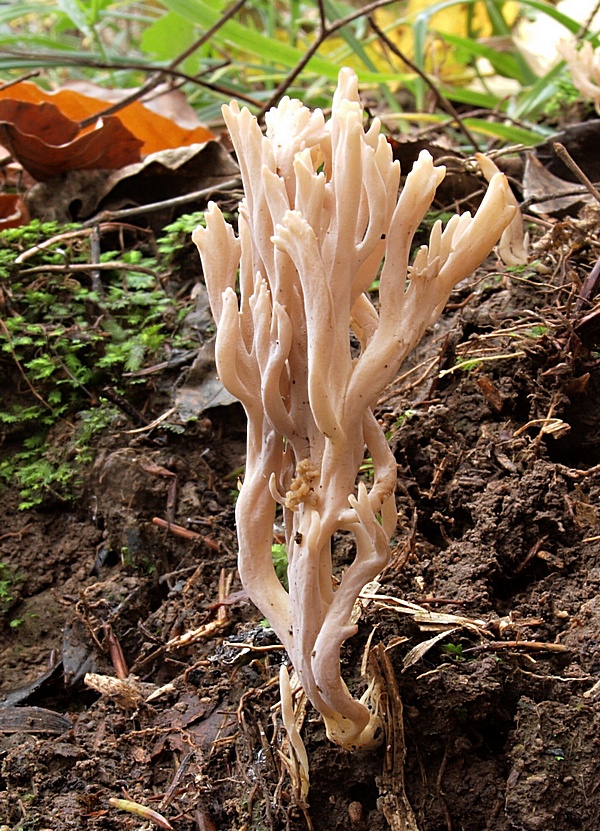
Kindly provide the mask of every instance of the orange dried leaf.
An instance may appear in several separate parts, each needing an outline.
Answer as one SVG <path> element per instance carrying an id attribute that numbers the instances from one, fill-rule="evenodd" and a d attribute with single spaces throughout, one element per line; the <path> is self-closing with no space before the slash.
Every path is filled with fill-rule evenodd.
<path id="1" fill-rule="evenodd" d="M 139 161 L 141 141 L 137 138 L 114 116 L 99 120 L 94 128 L 80 134 L 78 124 L 66 116 L 54 104 L 5 99 L 0 101 L 0 140 L 31 175 L 42 181 L 70 170 L 93 169 L 116 169 Z"/>
<path id="2" fill-rule="evenodd" d="M 211 131 L 202 126 L 188 128 L 180 126 L 173 121 L 158 114 L 136 101 L 119 110 L 116 115 L 128 130 L 142 142 L 141 153 L 145 155 L 161 150 L 214 140 L 215 136 Z M 74 90 L 64 89 L 49 93 L 30 82 L 23 82 L 0 92 L 0 100 L 4 98 L 12 98 L 40 104 L 44 102 L 55 104 L 64 114 L 74 121 L 79 123 L 105 110 L 109 104 L 106 100 L 82 94 Z"/>

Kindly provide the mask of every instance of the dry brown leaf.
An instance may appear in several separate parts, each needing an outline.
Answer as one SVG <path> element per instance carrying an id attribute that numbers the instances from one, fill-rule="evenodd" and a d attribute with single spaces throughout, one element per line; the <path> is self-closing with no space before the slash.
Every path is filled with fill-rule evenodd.
<path id="1" fill-rule="evenodd" d="M 593 197 L 582 188 L 580 194 L 572 195 L 574 190 L 580 186 L 558 177 L 545 168 L 542 164 L 533 154 L 527 153 L 523 180 L 523 195 L 525 200 L 534 199 L 539 200 L 530 205 L 529 211 L 538 215 L 562 216 L 566 214 L 575 214 L 583 204 L 593 202 Z"/>
<path id="2" fill-rule="evenodd" d="M 199 120 L 196 111 L 189 103 L 185 94 L 179 89 L 173 89 L 169 84 L 160 84 L 144 97 L 139 99 L 144 107 L 176 124 L 183 129 L 194 130 L 199 127 L 206 129 Z M 107 88 L 87 81 L 79 80 L 75 81 L 68 81 L 61 89 L 74 91 L 84 96 L 106 102 L 106 106 L 121 101 L 140 90 L 135 88 Z"/>
<path id="3" fill-rule="evenodd" d="M 139 160 L 141 142 L 114 115 L 98 121 L 93 129 L 80 134 L 78 124 L 67 117 L 53 104 L 46 103 L 38 104 L 8 98 L 0 101 L 0 141 L 35 179 L 43 181 L 70 170 L 107 169 L 118 169 Z"/>
<path id="4" fill-rule="evenodd" d="M 193 128 L 181 127 L 173 121 L 158 114 L 136 100 L 119 111 L 116 116 L 129 131 L 142 142 L 141 153 L 145 155 L 161 150 L 205 142 L 215 138 L 214 134 L 202 125 Z M 74 89 L 62 89 L 49 93 L 30 82 L 23 82 L 0 92 L 0 99 L 16 99 L 37 104 L 48 103 L 53 104 L 70 119 L 78 123 L 106 110 L 107 101 L 100 98 L 84 95 Z M 139 160 L 133 158 L 129 163 Z"/>
<path id="5" fill-rule="evenodd" d="M 418 644 L 409 651 L 405 656 L 402 663 L 402 672 L 417 663 L 434 645 L 447 636 L 457 631 L 460 627 L 456 627 L 442 631 L 425 641 Z"/>
<path id="6" fill-rule="evenodd" d="M 210 141 L 205 144 L 166 150 L 148 157 L 143 162 L 130 165 L 108 173 L 100 170 L 67 172 L 57 187 L 55 182 L 37 183 L 26 195 L 31 215 L 44 221 L 81 221 L 91 216 L 98 210 L 110 210 L 162 201 L 211 186 L 218 188 L 220 184 L 237 175 L 240 170 L 220 142 Z M 146 219 L 157 231 L 172 220 L 172 209 L 167 207 L 163 210 L 149 213 Z"/>

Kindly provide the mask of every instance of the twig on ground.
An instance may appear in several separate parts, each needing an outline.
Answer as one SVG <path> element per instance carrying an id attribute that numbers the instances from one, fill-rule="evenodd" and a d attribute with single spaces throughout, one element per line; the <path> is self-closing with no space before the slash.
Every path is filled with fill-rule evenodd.
<path id="1" fill-rule="evenodd" d="M 467 648 L 462 650 L 462 654 L 486 651 L 500 651 L 508 649 L 521 649 L 527 651 L 541 651 L 560 652 L 562 653 L 570 651 L 570 647 L 563 644 L 558 643 L 534 641 L 512 640 L 508 641 L 491 641 Z"/>
<path id="2" fill-rule="evenodd" d="M 14 350 L 12 339 L 10 333 L 1 317 L 0 318 L 0 326 L 6 338 L 9 349 L 14 362 L 29 389 L 34 396 L 43 406 L 43 407 L 48 410 L 54 415 L 54 410 L 50 404 L 38 393 L 30 381 L 21 364 Z M 73 424 L 63 419 L 64 423 L 65 423 L 74 430 L 75 428 Z"/>
<path id="3" fill-rule="evenodd" d="M 371 651 L 369 660 L 371 673 L 381 686 L 382 694 L 380 700 L 386 733 L 385 740 L 386 750 L 380 788 L 379 789 L 383 813 L 392 831 L 419 831 L 417 821 L 405 791 L 404 778 L 404 770 L 406 751 L 403 717 L 403 705 L 398 689 L 395 672 L 383 643 L 379 643 Z"/>
<path id="4" fill-rule="evenodd" d="M 120 270 L 118 269 L 148 274 L 158 279 L 156 270 L 139 265 L 134 264 L 121 261 L 111 261 L 113 262 L 91 263 L 79 263 L 49 264 L 28 268 L 21 271 L 21 275 L 30 275 L 40 273 L 59 273 L 101 271 Z"/>
<path id="5" fill-rule="evenodd" d="M 600 193 L 583 171 L 571 156 L 566 148 L 559 141 L 552 144 L 554 151 L 558 157 L 578 179 L 595 199 L 600 204 Z"/>
<path id="6" fill-rule="evenodd" d="M 250 650 L 250 651 L 261 652 L 279 651 L 285 649 L 282 644 L 257 645 L 247 642 L 240 642 L 224 641 L 223 646 L 228 648 Z"/>
<path id="7" fill-rule="evenodd" d="M 153 517 L 152 524 L 169 531 L 177 536 L 191 540 L 201 540 L 205 545 L 213 550 L 218 551 L 220 550 L 220 545 L 213 540 L 205 536 L 176 524 L 169 522 L 158 517 Z"/>
<path id="8" fill-rule="evenodd" d="M 219 589 L 218 596 L 220 601 L 216 619 L 202 625 L 181 635 L 170 638 L 164 645 L 165 652 L 171 652 L 178 649 L 188 647 L 200 641 L 208 638 L 221 632 L 229 623 L 229 613 L 225 603 L 231 587 L 233 573 L 226 574 L 225 569 L 221 569 L 219 580 Z"/>
<path id="9" fill-rule="evenodd" d="M 581 311 L 584 307 L 589 304 L 590 299 L 596 294 L 600 280 L 600 259 L 598 259 L 592 269 L 592 270 L 583 283 L 575 307 L 576 311 Z"/>
<path id="10" fill-rule="evenodd" d="M 112 211 L 106 210 L 83 222 L 82 227 L 86 228 L 101 222 L 113 221 L 156 211 L 169 207 L 175 207 L 193 202 L 203 198 L 209 197 L 221 191 L 226 191 L 236 186 L 240 186 L 240 179 L 237 178 L 216 182 L 211 186 L 180 196 L 158 202 L 145 204 L 130 208 Z"/>
<path id="11" fill-rule="evenodd" d="M 170 805 L 174 798 L 178 787 L 196 751 L 190 750 L 183 758 L 177 770 L 174 775 L 168 788 L 159 806 L 161 812 L 165 810 Z"/>
<path id="12" fill-rule="evenodd" d="M 33 527 L 33 523 L 30 522 L 23 527 L 20 531 L 14 532 L 10 532 L 0 535 L 0 542 L 6 539 L 15 537 L 21 540 L 23 535 L 28 530 Z"/>
<path id="13" fill-rule="evenodd" d="M 9 88 L 19 84 L 20 83 L 29 80 L 30 78 L 37 77 L 41 74 L 41 70 L 34 70 L 18 77 L 2 83 L 0 85 L 0 90 L 2 91 Z"/>
<path id="14" fill-rule="evenodd" d="M 150 229 L 146 229 L 124 223 L 116 223 L 108 222 L 96 224 L 91 227 L 84 227 L 71 231 L 58 234 L 42 241 L 31 248 L 21 253 L 15 260 L 15 264 L 20 265 L 37 254 L 57 244 L 75 239 L 79 239 L 90 236 L 95 228 L 102 232 L 106 232 L 127 229 L 137 232 L 149 234 L 153 233 Z"/>
<path id="15" fill-rule="evenodd" d="M 150 429 L 150 425 L 144 415 L 137 410 L 127 399 L 110 386 L 106 385 L 98 393 L 117 407 L 135 423 L 142 425 L 140 431 Z"/>
<path id="16" fill-rule="evenodd" d="M 456 364 L 448 369 L 439 372 L 439 377 L 441 378 L 460 370 L 467 368 L 470 368 L 474 361 L 478 363 L 491 362 L 502 360 L 511 360 L 524 357 L 526 353 L 520 350 L 510 353 L 485 356 L 473 356 Z"/>
<path id="17" fill-rule="evenodd" d="M 446 743 L 442 760 L 438 772 L 436 780 L 436 785 L 437 795 L 445 818 L 447 829 L 449 831 L 453 829 L 451 817 L 444 795 L 442 786 L 444 774 L 445 772 L 449 757 L 449 744 Z"/>
<path id="18" fill-rule="evenodd" d="M 116 675 L 117 679 L 122 680 L 128 679 L 129 671 L 121 645 L 110 624 L 105 622 L 103 626 L 105 636 L 109 651 L 110 656 Z"/>
<path id="19" fill-rule="evenodd" d="M 199 349 L 190 349 L 180 354 L 172 355 L 166 360 L 148 367 L 135 371 L 123 373 L 122 377 L 127 378 L 134 378 L 145 377 L 157 373 L 162 373 L 164 370 L 173 369 L 192 362 L 198 355 Z"/>

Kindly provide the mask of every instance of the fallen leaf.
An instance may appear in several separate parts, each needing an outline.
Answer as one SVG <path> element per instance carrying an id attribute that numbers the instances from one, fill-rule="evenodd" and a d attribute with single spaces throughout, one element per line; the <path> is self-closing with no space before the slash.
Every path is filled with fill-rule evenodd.
<path id="1" fill-rule="evenodd" d="M 579 181 L 573 173 L 555 153 L 554 146 L 557 142 L 565 146 L 573 159 L 592 182 L 600 182 L 600 160 L 598 154 L 598 143 L 600 139 L 600 119 L 587 120 L 569 125 L 559 132 L 550 136 L 546 141 L 535 148 L 535 155 L 547 170 L 559 178 L 578 185 Z"/>
<path id="2" fill-rule="evenodd" d="M 161 84 L 151 91 L 146 97 L 139 99 L 141 104 L 149 110 L 175 123 L 183 129 L 190 130 L 200 128 L 204 131 L 208 132 L 205 126 L 199 121 L 196 111 L 189 103 L 186 96 L 181 90 L 172 88 L 167 84 Z M 69 81 L 60 89 L 74 91 L 80 94 L 109 104 L 119 102 L 137 92 L 136 88 L 115 88 L 111 89 L 86 81 Z"/>
<path id="3" fill-rule="evenodd" d="M 523 179 L 523 195 L 525 200 L 536 199 L 528 208 L 531 213 L 555 216 L 562 216 L 575 213 L 584 204 L 593 202 L 593 197 L 579 185 L 568 182 L 550 173 L 534 155 L 528 153 L 526 157 L 525 169 Z M 561 195 L 571 193 L 580 186 L 582 193 L 575 195 Z"/>
<path id="4" fill-rule="evenodd" d="M 211 186 L 218 188 L 219 184 L 236 176 L 240 170 L 219 142 L 210 141 L 204 144 L 167 150 L 152 155 L 140 163 L 132 164 L 108 173 L 100 170 L 75 170 L 67 172 L 58 183 L 54 180 L 36 184 L 27 194 L 27 204 L 32 216 L 45 221 L 53 219 L 60 222 L 81 221 L 93 215 L 99 210 L 113 210 L 167 200 Z M 163 228 L 172 218 L 172 208 L 167 207 L 162 211 L 149 212 L 145 221 L 157 230 Z M 186 209 L 190 211 L 195 208 L 190 204 Z"/>
<path id="5" fill-rule="evenodd" d="M 402 672 L 417 663 L 434 645 L 447 636 L 459 630 L 457 626 L 443 631 L 425 641 L 418 644 L 409 651 L 403 659 L 402 668 Z"/>
<path id="6" fill-rule="evenodd" d="M 146 155 L 161 150 L 205 142 L 215 138 L 213 133 L 201 125 L 192 127 L 182 126 L 154 112 L 137 100 L 123 108 L 115 115 L 129 132 L 141 141 L 141 154 Z M 54 105 L 67 117 L 78 124 L 104 111 L 107 107 L 107 100 L 82 94 L 76 90 L 67 88 L 48 93 L 32 82 L 23 82 L 4 90 L 0 90 L 0 99 L 14 99 L 37 104 L 49 103 Z"/>
<path id="7" fill-rule="evenodd" d="M 138 160 L 142 142 L 131 133 L 116 116 L 112 116 L 99 120 L 92 130 L 79 134 L 79 125 L 67 117 L 53 104 L 46 103 L 38 104 L 5 98 L 0 101 L 0 141 L 35 179 L 43 181 L 70 170 L 109 169 L 118 169 Z"/>
<path id="8" fill-rule="evenodd" d="M 227 406 L 238 401 L 224 388 L 217 374 L 214 358 L 214 341 L 209 341 L 202 346 L 186 378 L 185 384 L 176 391 L 175 406 L 176 419 L 184 424 L 191 419 L 195 419 L 209 408 Z"/>
<path id="9" fill-rule="evenodd" d="M 0 733 L 27 733 L 31 734 L 44 733 L 60 735 L 73 728 L 73 724 L 69 717 L 62 714 L 45 708 L 34 706 L 12 706 L 0 708 Z"/>

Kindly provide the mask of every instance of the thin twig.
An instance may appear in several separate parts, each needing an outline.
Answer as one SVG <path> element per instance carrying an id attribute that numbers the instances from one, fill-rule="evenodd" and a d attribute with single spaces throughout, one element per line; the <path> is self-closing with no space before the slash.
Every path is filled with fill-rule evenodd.
<path id="1" fill-rule="evenodd" d="M 583 283 L 576 304 L 576 311 L 581 311 L 586 305 L 589 306 L 589 302 L 596 292 L 600 281 L 600 259 L 598 259 L 595 264 L 592 270 Z"/>
<path id="2" fill-rule="evenodd" d="M 90 238 L 90 247 L 91 259 L 96 266 L 100 263 L 101 250 L 100 245 L 100 236 L 99 225 L 92 226 Z M 91 274 L 91 287 L 101 300 L 104 296 L 104 287 L 101 278 L 101 269 L 94 268 Z"/>
<path id="3" fill-rule="evenodd" d="M 220 547 L 219 544 L 210 538 L 158 517 L 153 517 L 153 518 L 151 523 L 182 538 L 192 540 L 200 540 L 208 547 L 216 551 L 220 551 Z"/>
<path id="4" fill-rule="evenodd" d="M 248 642 L 238 642 L 224 641 L 222 646 L 234 649 L 247 650 L 258 652 L 280 651 L 286 649 L 282 644 L 255 645 Z"/>
<path id="5" fill-rule="evenodd" d="M 33 523 L 27 523 L 20 531 L 14 532 L 8 532 L 4 534 L 0 535 L 0 542 L 6 539 L 15 537 L 21 540 L 24 533 L 28 530 L 33 527 Z"/>
<path id="6" fill-rule="evenodd" d="M 0 316 L 0 324 L 5 336 L 14 362 L 30 391 L 41 404 L 54 415 L 54 410 L 50 404 L 37 392 L 27 376 L 14 350 L 11 335 L 2 318 Z M 74 426 L 68 422 L 64 422 L 71 426 L 74 430 Z"/>
<path id="7" fill-rule="evenodd" d="M 81 272 L 116 270 L 120 269 L 147 274 L 157 277 L 156 271 L 146 267 L 121 261 L 111 261 L 113 262 L 90 263 L 53 264 L 33 267 L 20 271 L 21 275 L 29 275 L 39 273 L 58 273 Z"/>
<path id="8" fill-rule="evenodd" d="M 122 223 L 101 223 L 92 227 L 83 228 L 55 235 L 35 245 L 31 248 L 21 253 L 15 260 L 14 263 L 20 265 L 33 256 L 51 247 L 56 244 L 70 240 L 90 236 L 94 228 L 98 228 L 100 232 L 129 229 L 137 233 L 153 233 L 148 229 L 144 229 L 137 226 L 129 225 Z"/>
<path id="9" fill-rule="evenodd" d="M 567 197 L 582 196 L 588 192 L 587 188 L 573 184 L 573 188 L 565 191 L 561 190 L 550 193 L 535 195 L 529 197 L 518 205 L 522 213 L 527 210 L 534 204 L 549 202 Z"/>
<path id="10" fill-rule="evenodd" d="M 84 56 L 61 56 L 61 66 L 74 66 L 115 71 L 127 70 L 148 73 L 156 73 L 156 66 L 142 62 L 128 61 L 119 61 L 112 62 L 93 59 Z M 206 88 L 229 99 L 234 97 L 258 108 L 261 104 L 252 97 L 241 91 L 203 80 L 198 76 L 192 76 L 179 70 L 165 67 L 162 71 L 165 75 L 179 79 L 185 82 Z M 3 47 L 2 52 L 6 55 L 29 60 L 33 58 L 41 62 L 46 61 L 56 61 L 56 54 L 42 52 L 25 54 L 19 50 Z M 387 0 L 391 2 L 396 0 Z"/>
<path id="11" fill-rule="evenodd" d="M 572 651 L 570 647 L 563 644 L 552 642 L 531 641 L 517 640 L 491 641 L 463 649 L 463 654 L 474 653 L 491 650 L 492 651 L 501 651 L 507 649 L 521 649 L 527 651 L 539 651 L 560 652 L 562 653 Z"/>
<path id="12" fill-rule="evenodd" d="M 452 822 L 451 817 L 442 787 L 444 774 L 445 772 L 449 757 L 449 747 L 447 742 L 436 780 L 436 785 L 438 797 L 445 819 L 448 831 L 452 831 Z"/>
<path id="13" fill-rule="evenodd" d="M 183 758 L 159 806 L 161 812 L 165 810 L 169 807 L 176 795 L 177 789 L 188 767 L 194 756 L 194 750 L 190 750 Z"/>
<path id="14" fill-rule="evenodd" d="M 174 207 L 190 203 L 203 198 L 208 197 L 220 191 L 225 191 L 240 185 L 240 178 L 235 178 L 224 181 L 191 193 L 154 203 L 150 203 L 126 209 L 111 211 L 102 211 L 101 213 L 82 223 L 82 227 L 87 227 L 92 226 L 101 221 L 103 222 L 119 220 L 145 213 L 154 212 L 167 207 Z"/>
<path id="15" fill-rule="evenodd" d="M 304 55 L 291 70 L 274 92 L 269 100 L 262 107 L 258 115 L 259 121 L 269 109 L 277 104 L 279 100 L 286 92 L 295 79 L 306 66 L 325 40 L 340 29 L 357 19 L 369 15 L 378 9 L 391 4 L 397 0 L 376 0 L 326 26 L 326 19 L 322 3 L 319 4 L 320 18 L 320 24 L 319 31 L 315 40 L 308 48 Z"/>
<path id="16" fill-rule="evenodd" d="M 596 200 L 600 203 L 600 193 L 569 153 L 565 146 L 558 142 L 554 142 L 553 147 L 554 151 L 557 156 L 579 180 Z"/>
<path id="17" fill-rule="evenodd" d="M 402 52 L 396 45 L 378 25 L 373 17 L 369 17 L 369 23 L 372 29 L 391 51 L 398 57 L 414 72 L 421 78 L 434 94 L 437 104 L 455 120 L 461 130 L 474 149 L 479 152 L 480 148 L 474 136 L 468 128 L 452 104 L 440 91 L 434 83 L 422 69 Z"/>
<path id="18" fill-rule="evenodd" d="M 167 67 L 161 69 L 152 76 L 140 87 L 120 101 L 116 102 L 103 110 L 81 121 L 79 125 L 81 130 L 93 124 L 100 118 L 117 113 L 130 104 L 140 99 L 149 92 L 156 88 L 164 79 L 169 72 L 175 70 L 183 61 L 200 48 L 245 4 L 247 0 L 238 0 L 223 16 L 198 39 L 170 62 Z"/>
<path id="19" fill-rule="evenodd" d="M 589 31 L 592 25 L 592 23 L 598 12 L 600 8 L 600 1 L 595 3 L 594 7 L 590 9 L 586 20 L 582 24 L 580 29 L 575 35 L 576 40 L 579 41 L 584 38 Z"/>
<path id="20" fill-rule="evenodd" d="M 34 70 L 19 77 L 0 84 L 0 91 L 3 91 L 11 87 L 19 84 L 33 77 L 37 77 L 41 74 L 40 70 Z"/>

